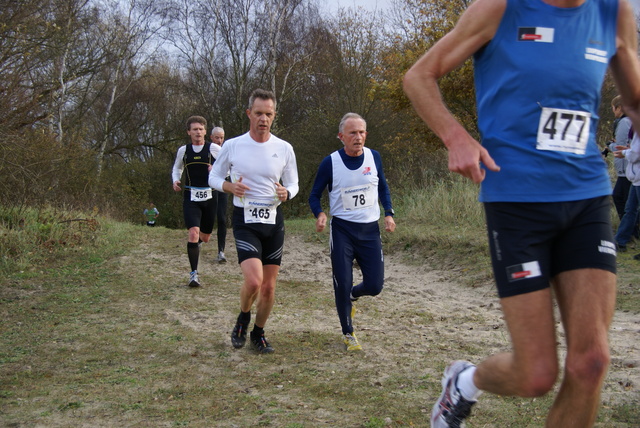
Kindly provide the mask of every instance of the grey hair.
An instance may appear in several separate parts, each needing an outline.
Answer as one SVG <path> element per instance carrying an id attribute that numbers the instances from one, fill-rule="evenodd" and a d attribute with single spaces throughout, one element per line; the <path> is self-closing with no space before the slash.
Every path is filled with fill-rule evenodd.
<path id="1" fill-rule="evenodd" d="M 215 127 L 211 130 L 211 134 L 209 135 L 213 135 L 216 132 L 222 132 L 224 135 L 224 129 L 221 127 Z"/>
<path id="2" fill-rule="evenodd" d="M 359 114 L 350 112 L 351 113 L 346 113 L 342 118 L 339 125 L 339 133 L 343 133 L 344 126 L 347 120 L 352 119 L 358 119 L 363 121 L 365 126 L 365 131 L 366 129 L 366 123 L 365 119 L 361 116 Z"/>
<path id="3" fill-rule="evenodd" d="M 250 96 L 248 105 L 248 109 L 251 110 L 252 107 L 256 98 L 259 98 L 265 100 L 272 100 L 274 104 L 274 111 L 276 107 L 276 98 L 274 94 L 270 91 L 262 89 L 255 89 Z"/>

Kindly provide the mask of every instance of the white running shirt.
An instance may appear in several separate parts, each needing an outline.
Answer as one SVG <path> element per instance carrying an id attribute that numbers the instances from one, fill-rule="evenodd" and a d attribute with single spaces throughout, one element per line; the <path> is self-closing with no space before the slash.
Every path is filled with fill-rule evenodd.
<path id="1" fill-rule="evenodd" d="M 244 201 L 248 199 L 275 202 L 279 205 L 279 201 L 277 197 L 275 183 L 282 180 L 282 184 L 290 193 L 291 199 L 299 192 L 297 164 L 293 147 L 287 142 L 271 134 L 269 140 L 263 143 L 256 142 L 247 133 L 229 140 L 224 143 L 209 175 L 209 185 L 219 191 L 223 191 L 222 187 L 228 172 L 232 182 L 237 182 L 242 176 L 242 183 L 250 188 L 242 199 L 234 196 L 233 201 L 235 207 L 244 207 Z"/>

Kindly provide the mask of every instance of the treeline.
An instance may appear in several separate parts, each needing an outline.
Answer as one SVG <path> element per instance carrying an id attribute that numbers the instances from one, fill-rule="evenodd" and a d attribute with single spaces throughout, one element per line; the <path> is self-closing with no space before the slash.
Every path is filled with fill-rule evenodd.
<path id="1" fill-rule="evenodd" d="M 171 189 L 170 171 L 177 147 L 186 142 L 185 119 L 194 113 L 208 118 L 210 128 L 222 125 L 228 138 L 246 132 L 248 124 L 244 113 L 249 93 L 258 86 L 273 91 L 278 99 L 278 114 L 273 133 L 293 143 L 299 164 L 301 193 L 287 208 L 292 215 L 307 214 L 306 200 L 317 166 L 322 158 L 341 145 L 336 137 L 339 118 L 348 111 L 358 112 L 368 120 L 368 146 L 383 152 L 386 172 L 394 192 L 447 178 L 438 141 L 414 114 L 400 86 L 404 72 L 436 40 L 449 31 L 470 1 L 397 0 L 390 11 L 375 15 L 362 10 L 344 9 L 336 16 L 328 16 L 323 0 L 6 0 L 0 3 L 0 193 L 3 205 L 17 208 L 50 205 L 81 209 L 95 209 L 119 219 L 141 221 L 141 211 L 150 200 L 160 208 L 164 225 L 181 226 L 181 199 Z M 471 61 L 441 81 L 445 98 L 457 118 L 470 129 L 476 129 Z M 608 102 L 613 95 L 612 84 L 606 83 L 601 126 L 612 120 Z"/>

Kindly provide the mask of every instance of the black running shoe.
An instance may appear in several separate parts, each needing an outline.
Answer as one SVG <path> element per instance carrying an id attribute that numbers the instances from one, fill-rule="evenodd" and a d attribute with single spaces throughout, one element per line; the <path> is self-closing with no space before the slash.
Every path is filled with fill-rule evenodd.
<path id="1" fill-rule="evenodd" d="M 264 354 L 268 353 L 272 353 L 275 351 L 268 342 L 264 336 L 264 334 L 260 335 L 261 336 L 255 335 L 252 331 L 251 335 L 251 342 L 254 348 L 260 353 Z"/>
<path id="2" fill-rule="evenodd" d="M 231 337 L 232 344 L 234 348 L 240 348 L 244 346 L 246 342 L 246 333 L 247 325 L 237 322 L 232 332 Z"/>

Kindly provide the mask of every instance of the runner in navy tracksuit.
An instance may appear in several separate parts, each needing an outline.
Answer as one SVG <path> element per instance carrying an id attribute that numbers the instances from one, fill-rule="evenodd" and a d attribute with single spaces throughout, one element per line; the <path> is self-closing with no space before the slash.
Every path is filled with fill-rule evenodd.
<path id="1" fill-rule="evenodd" d="M 341 119 L 338 135 L 345 147 L 326 157 L 320 164 L 309 199 L 310 207 L 317 218 L 316 229 L 319 233 L 326 227 L 327 217 L 321 206 L 321 198 L 324 188 L 328 189 L 331 215 L 330 237 L 331 257 L 336 305 L 342 329 L 343 339 L 348 351 L 354 351 L 362 349 L 353 331 L 352 318 L 355 313 L 353 302 L 363 295 L 376 296 L 383 288 L 384 274 L 383 255 L 378 221 L 380 216 L 379 201 L 385 209 L 385 229 L 390 232 L 394 232 L 395 226 L 389 189 L 384 176 L 381 159 L 378 152 L 364 147 L 367 134 L 365 119 L 354 113 L 348 113 Z M 359 263 L 363 276 L 363 282 L 353 287 L 352 271 L 354 258 Z"/>

